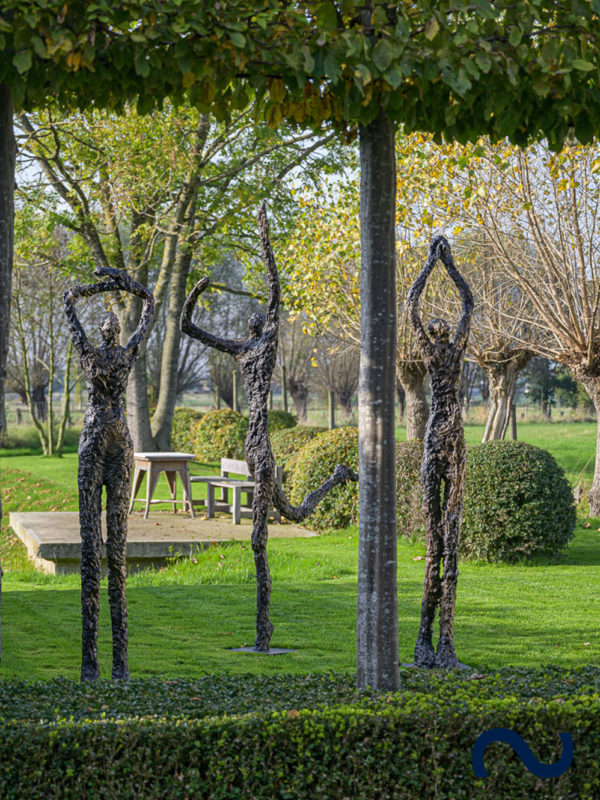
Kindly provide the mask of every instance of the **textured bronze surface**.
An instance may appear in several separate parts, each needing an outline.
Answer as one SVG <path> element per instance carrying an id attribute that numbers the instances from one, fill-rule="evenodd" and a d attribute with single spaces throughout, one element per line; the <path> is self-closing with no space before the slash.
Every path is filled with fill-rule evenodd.
<path id="1" fill-rule="evenodd" d="M 315 491 L 309 494 L 298 507 L 291 506 L 275 480 L 275 461 L 272 453 L 268 429 L 268 399 L 273 371 L 275 367 L 279 325 L 280 286 L 278 273 L 269 237 L 266 210 L 263 202 L 258 213 L 258 226 L 269 286 L 269 297 L 267 315 L 256 313 L 248 319 L 249 337 L 245 340 L 228 340 L 209 334 L 191 322 L 191 317 L 199 295 L 205 290 L 209 282 L 208 278 L 200 279 L 186 300 L 181 317 L 181 330 L 209 346 L 230 354 L 238 362 L 248 397 L 249 427 L 245 445 L 245 458 L 254 481 L 252 545 L 257 576 L 257 631 L 255 651 L 268 652 L 273 629 L 269 616 L 271 585 L 266 546 L 268 535 L 268 511 L 272 504 L 287 518 L 295 522 L 301 522 L 312 512 L 323 497 L 335 486 L 358 478 L 349 468 L 338 464 L 332 476 Z"/>
<path id="2" fill-rule="evenodd" d="M 125 679 L 129 677 L 127 655 L 128 632 L 125 588 L 126 582 L 126 548 L 127 516 L 133 459 L 133 447 L 124 414 L 123 399 L 129 374 L 149 326 L 154 308 L 154 298 L 148 290 L 125 273 L 116 269 L 106 267 L 96 269 L 94 274 L 105 279 L 95 284 L 74 286 L 64 293 L 65 309 L 75 349 L 79 356 L 87 387 L 88 399 L 79 445 L 78 487 L 81 541 L 82 662 L 81 681 L 99 678 L 97 641 L 101 563 L 101 505 L 102 487 L 106 486 L 107 506 L 107 550 L 109 600 L 112 628 L 113 650 L 112 679 Z M 119 346 L 120 324 L 114 312 L 108 313 L 100 326 L 103 343 L 98 349 L 89 342 L 75 311 L 75 300 L 114 290 L 124 290 L 144 299 L 139 326 L 126 347 Z"/>
<path id="3" fill-rule="evenodd" d="M 442 235 L 432 240 L 425 265 L 409 292 L 407 303 L 410 316 L 430 379 L 432 396 L 430 415 L 426 427 L 422 468 L 423 499 L 426 528 L 426 564 L 420 628 L 414 652 L 414 664 L 420 667 L 455 667 L 459 666 L 454 647 L 454 615 L 458 572 L 457 562 L 464 487 L 466 451 L 458 389 L 464 354 L 468 338 L 473 305 L 472 291 L 455 267 L 448 242 Z M 462 313 L 454 339 L 450 341 L 450 325 L 443 319 L 434 319 L 428 324 L 428 334 L 422 324 L 418 311 L 419 298 L 438 259 L 442 261 L 449 276 L 459 290 L 462 300 Z M 440 635 L 436 652 L 432 644 L 433 624 L 438 607 L 440 614 Z"/>

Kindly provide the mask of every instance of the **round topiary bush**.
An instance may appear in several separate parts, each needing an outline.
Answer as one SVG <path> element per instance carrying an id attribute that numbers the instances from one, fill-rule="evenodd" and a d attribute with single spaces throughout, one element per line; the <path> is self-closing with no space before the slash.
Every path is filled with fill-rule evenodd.
<path id="1" fill-rule="evenodd" d="M 181 407 L 175 408 L 171 431 L 170 440 L 170 450 L 177 452 L 193 452 L 193 429 L 198 422 L 203 418 L 204 414 L 196 409 Z"/>
<path id="2" fill-rule="evenodd" d="M 561 469 L 551 454 L 544 450 L 519 441 L 494 441 L 471 447 L 468 451 L 463 520 L 460 542 L 461 557 L 483 559 L 490 561 L 515 561 L 535 556 L 556 556 L 572 538 L 576 520 L 576 514 L 572 490 Z"/>
<path id="3" fill-rule="evenodd" d="M 357 471 L 358 466 L 358 429 L 352 425 L 325 431 L 304 445 L 298 454 L 291 478 L 290 501 L 295 505 L 299 504 L 308 493 L 315 490 L 322 483 L 332 475 L 337 464 L 343 464 Z M 350 482 L 342 486 L 335 487 L 321 502 L 303 524 L 311 529 L 343 528 L 358 520 L 358 483 Z"/>
<path id="4" fill-rule="evenodd" d="M 230 409 L 210 411 L 196 425 L 193 432 L 193 451 L 199 461 L 205 462 L 218 461 L 222 458 L 244 459 L 244 444 L 248 429 L 248 418 Z"/>
<path id="5" fill-rule="evenodd" d="M 286 429 L 294 428 L 297 424 L 297 420 L 296 416 L 285 410 L 268 410 L 268 428 L 270 433 Z"/>
<path id="6" fill-rule="evenodd" d="M 314 426 L 297 426 L 277 431 L 271 435 L 271 444 L 276 464 L 282 467 L 284 472 L 284 483 L 288 484 L 298 456 L 302 448 L 310 441 L 328 429 Z"/>

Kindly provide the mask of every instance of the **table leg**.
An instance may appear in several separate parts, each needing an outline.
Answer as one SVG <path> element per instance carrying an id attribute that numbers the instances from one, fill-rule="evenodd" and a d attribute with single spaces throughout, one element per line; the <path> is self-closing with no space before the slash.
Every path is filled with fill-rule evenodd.
<path id="1" fill-rule="evenodd" d="M 151 467 L 147 474 L 146 501 L 144 515 L 144 519 L 147 519 L 150 507 L 150 503 L 160 475 L 160 471 L 155 470 Z"/>
<path id="2" fill-rule="evenodd" d="M 134 505 L 134 501 L 141 485 L 143 479 L 144 471 L 137 467 L 135 469 L 134 477 L 132 485 L 130 505 L 129 504 L 128 515 L 132 512 Z"/>
<path id="3" fill-rule="evenodd" d="M 186 463 L 180 472 L 180 477 L 183 489 L 183 497 L 182 508 L 185 512 L 187 502 L 192 519 L 195 518 L 195 513 L 193 508 L 191 487 L 189 466 Z"/>
<path id="4" fill-rule="evenodd" d="M 176 471 L 165 471 L 165 475 L 168 485 L 170 492 L 171 497 L 171 501 L 173 508 L 174 513 L 177 513 L 176 486 Z"/>

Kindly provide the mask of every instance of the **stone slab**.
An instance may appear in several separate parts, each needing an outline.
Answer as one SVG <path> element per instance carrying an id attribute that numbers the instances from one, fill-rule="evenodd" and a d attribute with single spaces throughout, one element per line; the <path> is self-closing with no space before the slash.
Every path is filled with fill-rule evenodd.
<path id="1" fill-rule="evenodd" d="M 129 571 L 164 565 L 167 559 L 177 555 L 188 556 L 213 544 L 222 544 L 233 541 L 250 541 L 252 525 L 250 520 L 242 520 L 241 524 L 233 526 L 230 514 L 209 519 L 204 517 L 192 519 L 187 514 L 166 512 L 155 512 L 146 520 L 140 511 L 128 517 L 127 560 Z M 10 512 L 9 519 L 10 526 L 27 548 L 29 556 L 39 570 L 51 574 L 63 574 L 79 571 L 81 545 L 78 512 Z M 274 524 L 269 524 L 269 538 L 311 537 L 317 534 L 292 524 Z M 103 513 L 103 539 L 105 539 L 106 521 Z M 103 545 L 102 554 L 104 563 L 106 554 Z"/>

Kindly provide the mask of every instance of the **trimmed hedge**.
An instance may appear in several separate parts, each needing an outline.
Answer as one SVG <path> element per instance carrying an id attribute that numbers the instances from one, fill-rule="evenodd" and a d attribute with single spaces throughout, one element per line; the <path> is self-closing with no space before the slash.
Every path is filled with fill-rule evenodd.
<path id="1" fill-rule="evenodd" d="M 463 557 L 508 562 L 534 557 L 556 557 L 573 537 L 576 520 L 576 513 L 572 490 L 561 468 L 549 452 L 520 441 L 491 441 L 484 444 L 471 447 L 468 452 L 463 521 L 460 542 L 460 552 Z"/>
<path id="2" fill-rule="evenodd" d="M 100 682 L 92 686 L 63 681 L 44 684 L 0 683 L 0 796 L 5 800 L 46 800 L 50 798 L 148 798 L 192 798 L 231 799 L 375 798 L 409 800 L 419 797 L 482 800 L 493 797 L 521 800 L 556 798 L 591 800 L 600 796 L 600 776 L 597 757 L 600 742 L 600 669 L 507 670 L 489 675 L 403 670 L 401 691 L 387 694 L 356 691 L 353 675 L 208 677 L 195 681 L 133 681 L 128 685 Z M 556 779 L 540 779 L 528 772 L 508 744 L 490 744 L 485 753 L 486 779 L 475 778 L 471 761 L 473 744 L 481 733 L 497 726 L 519 732 L 540 762 L 555 763 L 561 755 L 560 731 L 573 736 L 575 758 L 569 770 Z"/>
<path id="3" fill-rule="evenodd" d="M 271 435 L 271 444 L 276 464 L 281 466 L 284 471 L 284 482 L 288 483 L 292 473 L 299 454 L 304 445 L 313 440 L 314 438 L 327 430 L 326 428 L 313 426 L 297 426 L 295 427 L 277 431 Z"/>
<path id="4" fill-rule="evenodd" d="M 204 413 L 192 408 L 178 407 L 175 410 L 172 425 L 170 439 L 170 450 L 177 452 L 193 452 L 193 430 L 196 424 L 204 417 Z"/>
<path id="5" fill-rule="evenodd" d="M 270 433 L 274 433 L 278 431 L 294 428 L 297 424 L 297 417 L 291 413 L 284 410 L 273 409 L 268 411 L 268 428 Z"/>
<path id="6" fill-rule="evenodd" d="M 397 510 L 398 535 L 411 539 L 416 535 L 424 535 L 424 518 L 422 506 L 421 467 L 423 453 L 423 440 L 411 440 L 396 443 Z"/>
<path id="7" fill-rule="evenodd" d="M 248 429 L 248 418 L 230 409 L 222 409 L 209 412 L 195 426 L 193 432 L 193 451 L 200 462 L 211 462 L 218 461 L 222 458 L 244 459 L 244 444 Z"/>

